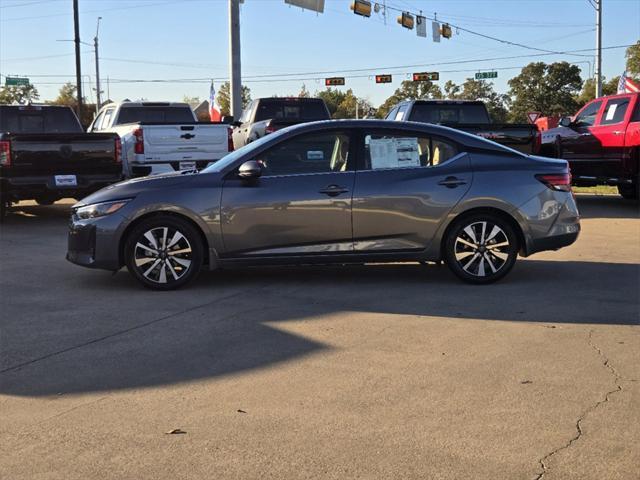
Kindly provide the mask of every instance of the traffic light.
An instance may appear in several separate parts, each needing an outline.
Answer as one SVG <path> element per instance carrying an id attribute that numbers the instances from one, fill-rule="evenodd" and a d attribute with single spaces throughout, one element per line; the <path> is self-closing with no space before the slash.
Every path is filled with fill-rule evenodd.
<path id="1" fill-rule="evenodd" d="M 442 37 L 449 39 L 452 35 L 452 29 L 450 25 L 448 24 L 443 24 L 441 28 L 441 33 Z"/>
<path id="2" fill-rule="evenodd" d="M 333 77 L 329 78 L 325 78 L 325 86 L 336 86 L 345 85 L 345 78 L 343 77 Z"/>
<path id="3" fill-rule="evenodd" d="M 392 81 L 392 75 L 390 74 L 384 74 L 380 75 L 376 75 L 375 77 L 375 80 L 377 84 L 382 83 L 391 83 Z"/>
<path id="4" fill-rule="evenodd" d="M 354 14 L 361 15 L 361 16 L 370 17 L 372 8 L 371 6 L 371 2 L 367 0 L 354 0 L 350 7 Z"/>
<path id="5" fill-rule="evenodd" d="M 418 73 L 413 73 L 413 80 L 414 82 L 421 81 L 438 81 L 439 79 L 439 72 L 422 72 Z"/>
<path id="6" fill-rule="evenodd" d="M 408 29 L 413 29 L 414 25 L 414 16 L 407 12 L 403 12 L 402 15 L 397 17 L 397 20 L 399 24 Z"/>

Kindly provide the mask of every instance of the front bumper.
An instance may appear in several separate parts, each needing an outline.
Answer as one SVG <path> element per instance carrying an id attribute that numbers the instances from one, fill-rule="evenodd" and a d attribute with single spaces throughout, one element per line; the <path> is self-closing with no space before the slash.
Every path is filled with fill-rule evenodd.
<path id="1" fill-rule="evenodd" d="M 86 220 L 78 220 L 72 216 L 69 223 L 68 244 L 66 258 L 69 262 L 86 267 L 104 269 L 114 271 L 119 270 L 122 266 L 120 259 L 120 240 L 126 218 L 116 213 L 107 216 Z"/>

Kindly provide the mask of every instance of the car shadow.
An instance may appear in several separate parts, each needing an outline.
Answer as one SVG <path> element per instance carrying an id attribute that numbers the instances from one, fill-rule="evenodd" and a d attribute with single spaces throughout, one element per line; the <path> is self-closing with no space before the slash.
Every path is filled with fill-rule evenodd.
<path id="1" fill-rule="evenodd" d="M 203 273 L 187 290 L 161 293 L 132 288 L 132 279 L 125 273 L 114 276 L 88 270 L 77 278 L 84 294 L 96 299 L 96 311 L 107 303 L 115 309 L 135 296 L 172 307 L 189 296 L 201 299 L 197 305 L 143 321 L 130 320 L 125 327 L 105 332 L 38 358 L 5 368 L 0 374 L 0 393 L 21 396 L 38 396 L 141 388 L 211 379 L 296 360 L 335 347 L 288 331 L 281 324 L 288 321 L 311 321 L 315 318 L 357 312 L 374 315 L 397 315 L 393 322 L 403 322 L 402 315 L 464 319 L 468 321 L 512 321 L 550 324 L 563 323 L 639 325 L 638 298 L 640 271 L 639 265 L 584 262 L 566 262 L 523 260 L 504 281 L 487 287 L 462 284 L 444 266 L 405 264 L 355 266 L 241 269 Z M 66 325 L 67 329 L 86 329 L 94 319 Z M 222 297 L 212 297 L 217 288 L 229 293 Z"/>

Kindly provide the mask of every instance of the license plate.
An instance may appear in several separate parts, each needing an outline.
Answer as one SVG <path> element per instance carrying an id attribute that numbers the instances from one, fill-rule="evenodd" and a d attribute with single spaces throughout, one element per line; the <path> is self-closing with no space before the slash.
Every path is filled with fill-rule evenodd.
<path id="1" fill-rule="evenodd" d="M 59 187 L 68 187 L 77 186 L 77 180 L 76 175 L 57 175 L 54 177 L 55 181 L 55 185 Z"/>
<path id="2" fill-rule="evenodd" d="M 180 162 L 179 165 L 179 169 L 182 170 L 192 170 L 196 169 L 196 162 L 192 161 L 188 162 Z"/>

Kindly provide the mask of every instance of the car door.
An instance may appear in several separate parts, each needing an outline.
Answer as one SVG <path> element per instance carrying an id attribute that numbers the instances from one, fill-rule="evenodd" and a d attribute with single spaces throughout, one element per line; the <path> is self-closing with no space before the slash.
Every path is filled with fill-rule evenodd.
<path id="1" fill-rule="evenodd" d="M 593 135 L 592 131 L 596 123 L 602 104 L 602 100 L 595 100 L 585 106 L 575 117 L 567 132 L 561 136 L 561 155 L 563 159 L 584 161 L 599 160 L 602 155 L 602 147 L 598 138 Z"/>
<path id="2" fill-rule="evenodd" d="M 351 216 L 351 210 L 354 174 L 350 151 L 352 147 L 349 132 L 344 129 L 300 134 L 282 141 L 252 158 L 262 165 L 262 176 L 252 180 L 241 180 L 234 171 L 230 173 L 224 183 L 221 204 L 221 226 L 226 255 L 231 257 L 317 254 L 353 251 Z"/>
<path id="3" fill-rule="evenodd" d="M 625 144 L 625 126 L 631 114 L 631 110 L 630 106 L 632 95 L 625 95 L 612 98 L 607 100 L 599 120 L 591 130 L 592 135 L 594 135 L 602 146 L 602 154 L 601 158 L 606 161 L 610 161 L 618 163 L 622 161 L 623 152 Z"/>
<path id="4" fill-rule="evenodd" d="M 353 198 L 353 226 L 354 246 L 355 252 L 383 252 L 421 250 L 427 248 L 441 223 L 470 187 L 472 179 L 469 157 L 455 142 L 419 131 L 374 129 L 362 131 L 358 141 L 360 148 L 358 168 L 356 174 Z"/>

